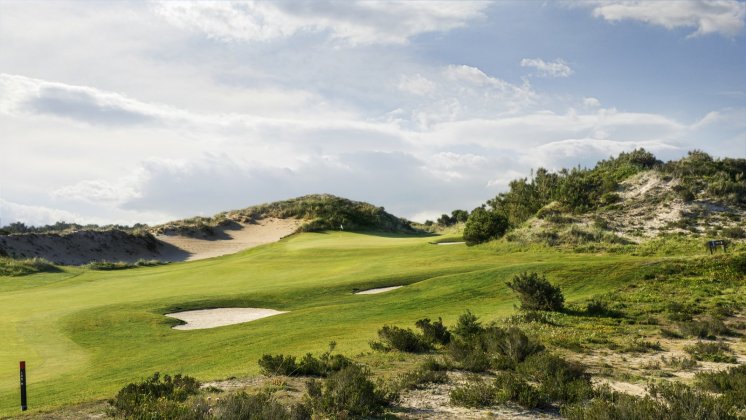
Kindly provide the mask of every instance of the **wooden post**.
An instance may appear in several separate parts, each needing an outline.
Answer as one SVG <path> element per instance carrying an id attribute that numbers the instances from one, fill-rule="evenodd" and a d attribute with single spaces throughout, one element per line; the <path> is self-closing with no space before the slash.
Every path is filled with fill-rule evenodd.
<path id="1" fill-rule="evenodd" d="M 28 407 L 27 406 L 26 378 L 26 368 L 25 361 L 20 361 L 20 382 L 21 404 L 21 410 L 26 411 Z"/>

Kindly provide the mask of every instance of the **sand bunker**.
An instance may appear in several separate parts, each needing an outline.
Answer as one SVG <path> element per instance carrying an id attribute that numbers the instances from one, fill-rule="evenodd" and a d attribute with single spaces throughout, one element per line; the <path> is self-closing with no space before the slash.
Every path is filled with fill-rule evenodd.
<path id="1" fill-rule="evenodd" d="M 393 287 L 388 287 L 371 289 L 363 291 L 357 292 L 355 294 L 363 295 L 372 294 L 377 294 L 386 292 L 400 288 L 401 286 L 391 286 Z"/>
<path id="2" fill-rule="evenodd" d="M 438 245 L 454 245 L 465 244 L 465 242 L 464 241 L 461 241 L 457 242 L 440 242 L 436 244 Z"/>
<path id="3" fill-rule="evenodd" d="M 176 326 L 172 329 L 185 330 L 204 329 L 248 322 L 275 315 L 286 313 L 287 312 L 270 309 L 256 308 L 217 308 L 213 309 L 196 310 L 164 314 L 166 316 L 178 319 L 186 322 L 186 324 Z"/>
<path id="4" fill-rule="evenodd" d="M 188 253 L 186 258 L 176 256 L 172 257 L 166 252 L 162 260 L 178 261 L 183 260 L 189 261 L 210 258 L 238 252 L 250 248 L 269 243 L 275 242 L 295 232 L 304 221 L 296 219 L 283 219 L 270 218 L 261 220 L 257 223 L 242 225 L 240 229 L 219 229 L 219 234 L 227 238 L 212 240 L 176 235 L 156 235 L 157 239 L 181 251 Z"/>

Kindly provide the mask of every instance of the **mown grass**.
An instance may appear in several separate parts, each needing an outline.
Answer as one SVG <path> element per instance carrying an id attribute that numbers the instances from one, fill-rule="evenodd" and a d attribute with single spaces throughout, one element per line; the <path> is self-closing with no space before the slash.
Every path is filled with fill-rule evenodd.
<path id="1" fill-rule="evenodd" d="M 419 319 L 440 317 L 451 326 L 467 307 L 485 321 L 506 318 L 515 312 L 516 298 L 504 283 L 518 273 L 528 271 L 543 272 L 552 283 L 561 286 L 569 306 L 643 281 L 646 273 L 655 273 L 669 259 L 656 256 L 581 254 L 541 248 L 520 252 L 493 244 L 479 247 L 435 246 L 428 243 L 433 238 L 330 232 L 299 234 L 277 243 L 229 256 L 200 261 L 116 271 L 95 271 L 79 268 L 18 278 L 0 278 L 0 361 L 0 415 L 18 414 L 17 360 L 27 360 L 31 410 L 48 409 L 72 403 L 110 397 L 125 383 L 139 380 L 159 370 L 185 374 L 204 380 L 258 374 L 257 360 L 265 353 L 303 354 L 324 352 L 330 341 L 337 341 L 337 352 L 349 355 L 365 354 L 367 362 L 390 356 L 370 353 L 369 343 L 382 325 L 410 326 Z M 206 330 L 176 331 L 169 328 L 178 321 L 162 316 L 170 311 L 225 306 L 259 307 L 289 311 L 288 313 L 248 323 Z M 353 289 L 407 285 L 390 293 L 364 296 L 352 294 Z M 593 320 L 578 334 L 591 335 L 599 323 Z"/>

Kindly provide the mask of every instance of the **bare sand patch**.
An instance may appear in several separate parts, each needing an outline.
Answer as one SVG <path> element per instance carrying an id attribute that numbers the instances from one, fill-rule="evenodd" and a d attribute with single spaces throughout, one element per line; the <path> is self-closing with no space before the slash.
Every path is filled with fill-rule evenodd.
<path id="1" fill-rule="evenodd" d="M 389 287 L 370 289 L 366 290 L 357 292 L 355 294 L 361 295 L 376 294 L 383 293 L 397 289 L 404 286 L 391 286 L 393 287 Z"/>
<path id="2" fill-rule="evenodd" d="M 195 310 L 164 314 L 166 316 L 178 319 L 186 322 L 186 324 L 174 326 L 173 329 L 184 330 L 205 329 L 248 322 L 275 315 L 286 313 L 286 311 L 279 311 L 271 309 L 257 308 L 217 308 L 213 309 Z"/>
<path id="3" fill-rule="evenodd" d="M 456 245 L 465 244 L 465 242 L 463 241 L 458 241 L 454 242 L 440 242 L 436 244 L 438 245 Z"/>
<path id="4" fill-rule="evenodd" d="M 219 239 L 199 238 L 177 235 L 156 235 L 158 240 L 188 254 L 185 258 L 180 255 L 176 255 L 172 259 L 168 252 L 164 252 L 162 260 L 180 261 L 184 260 L 189 261 L 204 259 L 235 253 L 250 248 L 278 241 L 284 237 L 294 233 L 304 221 L 296 219 L 286 219 L 269 218 L 260 220 L 254 224 L 242 224 L 239 229 L 216 228 Z"/>

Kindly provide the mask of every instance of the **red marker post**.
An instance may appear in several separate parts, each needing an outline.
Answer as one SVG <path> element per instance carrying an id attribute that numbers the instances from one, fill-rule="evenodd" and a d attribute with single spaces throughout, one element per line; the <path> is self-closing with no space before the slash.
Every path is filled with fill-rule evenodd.
<path id="1" fill-rule="evenodd" d="M 27 408 L 27 403 L 26 380 L 26 370 L 25 361 L 20 361 L 20 381 L 21 403 L 21 410 L 26 412 Z"/>

